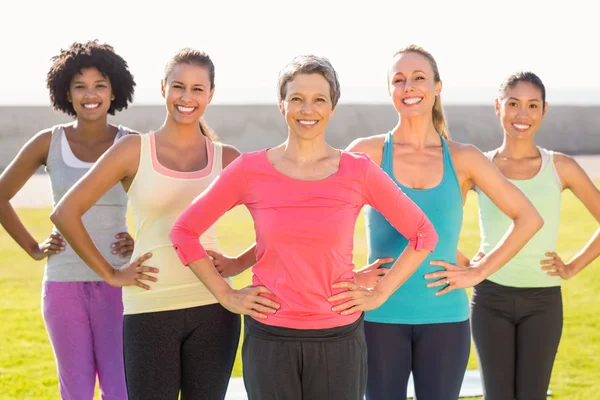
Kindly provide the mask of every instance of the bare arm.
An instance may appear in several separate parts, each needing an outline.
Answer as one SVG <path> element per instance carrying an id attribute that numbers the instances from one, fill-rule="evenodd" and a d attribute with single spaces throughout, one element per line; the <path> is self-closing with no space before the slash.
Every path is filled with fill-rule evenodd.
<path id="1" fill-rule="evenodd" d="M 425 279 L 441 279 L 427 285 L 430 287 L 446 285 L 444 289 L 437 293 L 438 295 L 447 293 L 454 289 L 474 286 L 496 271 L 513 258 L 543 225 L 543 220 L 533 205 L 519 189 L 505 178 L 492 162 L 485 157 L 479 150 L 472 146 L 466 146 L 458 151 L 463 152 L 458 158 L 462 168 L 466 171 L 471 182 L 486 194 L 499 209 L 513 221 L 511 226 L 497 246 L 493 249 L 470 268 L 458 267 L 443 261 L 432 261 L 431 264 L 443 267 L 447 270 L 425 275 Z"/>
<path id="2" fill-rule="evenodd" d="M 60 235 L 52 234 L 42 243 L 37 242 L 22 223 L 10 202 L 10 201 L 40 167 L 45 165 L 51 141 L 51 131 L 47 130 L 38 133 L 24 145 L 15 158 L 3 172 L 0 176 L 0 223 L 17 244 L 31 257 L 36 260 L 40 260 L 51 254 L 56 254 L 64 249 L 64 241 Z"/>
<path id="3" fill-rule="evenodd" d="M 84 176 L 70 189 L 56 206 L 50 217 L 53 222 L 59 229 L 74 250 L 85 263 L 108 283 L 115 286 L 136 285 L 149 290 L 149 287 L 137 279 L 156 281 L 154 277 L 143 274 L 143 272 L 158 272 L 156 268 L 143 267 L 140 263 L 150 256 L 144 255 L 119 271 L 114 269 L 110 263 L 104 258 L 94 243 L 83 224 L 82 217 L 107 191 L 120 182 L 127 187 L 137 172 L 141 141 L 139 136 L 129 135 L 122 138 L 105 153 Z"/>
<path id="4" fill-rule="evenodd" d="M 573 193 L 582 203 L 594 218 L 600 223 L 600 192 L 580 165 L 571 157 L 558 153 L 555 157 L 557 171 L 565 189 L 570 189 Z M 555 253 L 546 253 L 551 259 L 542 261 L 543 268 L 550 276 L 559 276 L 565 280 L 577 274 L 597 258 L 600 254 L 600 228 L 598 228 L 583 248 L 565 264 L 559 256 Z"/>

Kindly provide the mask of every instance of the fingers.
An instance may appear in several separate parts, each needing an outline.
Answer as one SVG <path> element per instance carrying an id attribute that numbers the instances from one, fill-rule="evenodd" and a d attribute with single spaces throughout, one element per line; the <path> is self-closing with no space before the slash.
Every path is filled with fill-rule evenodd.
<path id="1" fill-rule="evenodd" d="M 129 255 L 133 252 L 134 247 L 134 243 L 133 240 L 122 240 L 118 242 L 115 242 L 112 246 L 113 250 L 112 251 L 113 254 L 117 254 L 121 257 L 125 257 Z"/>
<path id="2" fill-rule="evenodd" d="M 347 311 L 347 310 L 360 304 L 362 304 L 363 300 L 363 298 L 355 298 L 338 305 L 332 308 L 333 313 L 334 312 L 340 312 Z"/>
<path id="3" fill-rule="evenodd" d="M 359 290 L 361 289 L 361 287 L 353 282 L 347 281 L 339 281 L 341 282 L 337 282 L 332 285 L 333 288 L 340 289 Z"/>
<path id="4" fill-rule="evenodd" d="M 562 275 L 558 272 L 547 272 L 547 275 L 552 276 L 556 276 L 560 277 Z"/>
<path id="5" fill-rule="evenodd" d="M 159 269 L 154 267 L 150 267 L 142 265 L 138 265 L 140 266 L 136 266 L 135 270 L 139 273 L 147 272 L 154 273 L 158 273 L 159 271 Z"/>
<path id="6" fill-rule="evenodd" d="M 350 291 L 346 291 L 337 294 L 328 298 L 328 301 L 333 303 L 338 302 L 344 300 L 351 299 L 356 297 L 356 293 L 360 292 L 348 290 Z"/>
<path id="7" fill-rule="evenodd" d="M 541 260 L 540 263 L 542 265 L 551 265 L 556 263 L 556 260 L 552 258 L 553 259 L 549 259 Z"/>
<path id="8" fill-rule="evenodd" d="M 434 261 L 430 261 L 430 265 L 442 267 L 446 269 L 454 269 L 458 268 L 454 265 L 444 261 L 438 260 L 432 260 Z"/>
<path id="9" fill-rule="evenodd" d="M 453 278 L 461 274 L 466 272 L 468 270 L 458 271 L 450 271 L 444 270 L 442 271 L 438 271 L 433 273 L 425 274 L 424 277 L 426 279 L 436 279 L 449 278 L 447 279 Z"/>
<path id="10" fill-rule="evenodd" d="M 254 294 L 257 295 L 263 293 L 269 294 L 274 296 L 274 295 L 270 290 L 263 286 L 254 286 L 256 287 L 252 287 L 253 291 Z"/>
<path id="11" fill-rule="evenodd" d="M 436 296 L 440 296 L 448 293 L 456 289 L 458 287 L 451 283 L 450 283 L 443 289 L 437 292 L 436 291 Z"/>
<path id="12" fill-rule="evenodd" d="M 280 308 L 280 304 L 274 301 L 262 296 L 255 296 L 257 297 L 253 300 L 262 307 L 265 306 L 274 311 Z"/>
<path id="13" fill-rule="evenodd" d="M 145 254 L 140 256 L 135 260 L 132 263 L 131 261 L 131 265 L 135 264 L 136 265 L 141 265 L 141 263 L 152 257 L 152 253 L 147 253 Z"/>
<path id="14" fill-rule="evenodd" d="M 450 280 L 448 279 L 440 279 L 436 281 L 428 283 L 426 286 L 429 288 L 437 287 L 441 286 L 445 286 L 450 284 Z"/>
<path id="15" fill-rule="evenodd" d="M 138 280 L 135 280 L 135 286 L 137 286 L 141 288 L 146 290 L 150 290 L 150 286 Z"/>
<path id="16" fill-rule="evenodd" d="M 394 258 L 389 257 L 387 258 L 381 258 L 376 260 L 376 261 L 369 265 L 369 268 L 378 269 L 381 265 L 390 263 L 394 261 Z"/>
<path id="17" fill-rule="evenodd" d="M 118 240 L 124 239 L 125 240 L 129 240 L 133 241 L 133 239 L 131 235 L 127 232 L 122 232 L 115 235 L 115 238 Z"/>
<path id="18" fill-rule="evenodd" d="M 214 260 L 219 258 L 223 258 L 223 254 L 219 252 L 217 252 L 210 250 L 206 250 L 207 254 Z"/>

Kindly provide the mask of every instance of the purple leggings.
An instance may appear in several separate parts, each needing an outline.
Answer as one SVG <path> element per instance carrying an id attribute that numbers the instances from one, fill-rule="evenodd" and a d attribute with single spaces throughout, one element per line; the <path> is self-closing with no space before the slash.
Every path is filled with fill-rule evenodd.
<path id="1" fill-rule="evenodd" d="M 123 308 L 120 288 L 113 287 L 104 282 L 44 282 L 42 293 L 42 313 L 56 360 L 61 398 L 65 400 L 93 400 L 97 375 L 100 389 L 103 400 L 122 400 L 127 399 L 124 370 L 122 337 L 123 321 Z"/>

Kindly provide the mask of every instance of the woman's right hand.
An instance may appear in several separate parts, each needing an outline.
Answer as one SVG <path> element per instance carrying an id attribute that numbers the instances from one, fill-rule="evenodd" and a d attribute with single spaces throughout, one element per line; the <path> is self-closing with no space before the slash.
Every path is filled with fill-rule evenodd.
<path id="1" fill-rule="evenodd" d="M 153 267 L 148 267 L 141 264 L 152 256 L 150 252 L 139 257 L 135 260 L 126 265 L 120 269 L 115 269 L 110 277 L 107 281 L 111 286 L 119 287 L 128 286 L 137 286 L 144 289 L 149 290 L 150 286 L 142 282 L 142 280 L 156 282 L 158 278 L 145 274 L 147 272 L 158 273 L 160 269 Z"/>
<path id="2" fill-rule="evenodd" d="M 47 239 L 42 242 L 38 244 L 37 248 L 34 248 L 30 256 L 35 260 L 41 260 L 51 255 L 57 254 L 64 251 L 66 244 L 64 240 L 60 234 L 54 232 L 49 235 Z"/>
<path id="3" fill-rule="evenodd" d="M 394 260 L 394 258 L 382 258 L 377 260 L 371 264 L 364 267 L 358 270 L 354 271 L 355 283 L 361 286 L 369 289 L 374 287 L 379 281 L 381 279 L 389 272 L 390 268 L 381 268 L 381 265 L 388 263 L 392 263 Z"/>
<path id="4" fill-rule="evenodd" d="M 274 296 L 274 294 L 264 286 L 249 286 L 239 290 L 232 290 L 222 299 L 221 304 L 228 310 L 233 313 L 245 315 L 248 315 L 255 318 L 266 319 L 268 314 L 274 314 L 280 308 L 280 304 L 260 295 L 261 294 L 269 294 Z"/>

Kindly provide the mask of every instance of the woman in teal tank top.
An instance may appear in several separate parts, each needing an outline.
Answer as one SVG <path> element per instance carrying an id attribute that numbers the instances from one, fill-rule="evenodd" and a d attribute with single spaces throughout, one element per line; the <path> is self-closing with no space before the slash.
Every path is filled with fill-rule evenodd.
<path id="1" fill-rule="evenodd" d="M 430 53 L 415 45 L 396 52 L 388 74 L 388 88 L 399 117 L 398 125 L 387 134 L 358 139 L 349 146 L 349 150 L 367 153 L 426 214 L 440 236 L 436 248 L 419 268 L 380 308 L 365 313 L 365 326 L 368 348 L 368 367 L 367 400 L 376 400 L 406 398 L 409 375 L 413 374 L 417 398 L 427 400 L 454 400 L 458 398 L 468 360 L 470 347 L 469 310 L 465 289 L 479 283 L 515 255 L 542 225 L 543 221 L 527 198 L 504 178 L 487 158 L 475 147 L 450 141 L 440 98 L 442 86 L 436 63 Z M 501 245 L 472 267 L 456 267 L 457 246 L 462 223 L 463 205 L 466 194 L 476 184 L 494 200 L 513 223 L 512 229 Z M 375 210 L 367 208 L 365 212 L 369 263 L 385 257 L 397 258 L 407 246 L 407 241 Z M 366 285 L 361 277 L 357 275 L 357 282 Z"/>
<path id="2" fill-rule="evenodd" d="M 486 154 L 499 170 L 529 198 L 545 221 L 544 225 L 520 252 L 500 269 L 474 288 L 472 299 L 472 328 L 474 342 L 482 375 L 486 400 L 503 399 L 545 399 L 562 331 L 562 311 L 561 280 L 574 276 L 600 255 L 600 229 L 574 258 L 565 263 L 556 252 L 560 212 L 561 192 L 568 188 L 577 196 L 600 223 L 600 192 L 576 161 L 568 156 L 538 147 L 535 143 L 535 135 L 546 113 L 545 88 L 539 77 L 530 72 L 518 72 L 508 77 L 501 86 L 495 107 L 504 131 L 504 139 L 501 147 Z M 510 223 L 486 195 L 477 189 L 479 196 L 479 210 L 481 237 L 480 251 L 474 260 L 488 253 L 499 241 Z"/>

